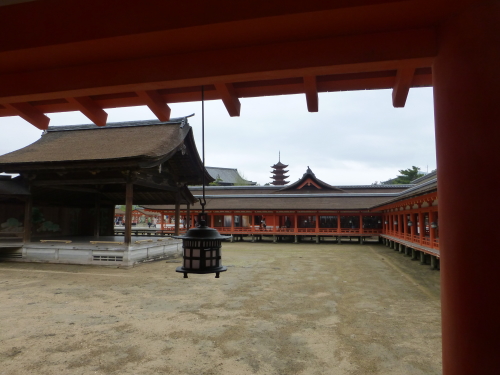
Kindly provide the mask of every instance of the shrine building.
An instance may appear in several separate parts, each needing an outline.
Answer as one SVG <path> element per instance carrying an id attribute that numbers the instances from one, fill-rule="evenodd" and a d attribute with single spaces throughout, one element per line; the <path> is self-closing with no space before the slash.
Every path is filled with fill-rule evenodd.
<path id="1" fill-rule="evenodd" d="M 159 204 L 194 204 L 196 199 L 187 188 L 187 184 L 201 184 L 203 173 L 207 182 L 213 180 L 203 167 L 195 145 L 192 130 L 186 117 L 163 122 L 156 120 L 108 124 L 105 128 L 94 125 L 82 125 L 49 127 L 36 142 L 16 151 L 0 156 L 0 172 L 20 174 L 16 177 L 0 176 L 0 254 L 1 258 L 15 261 L 90 264 L 112 264 L 130 266 L 145 259 L 177 254 L 180 241 L 169 238 L 146 239 L 133 236 L 133 228 L 143 214 L 155 218 L 158 214 L 132 211 L 132 205 Z M 122 218 L 123 230 L 121 236 L 115 236 L 115 206 L 125 204 L 125 212 L 133 213 Z"/>
<path id="2" fill-rule="evenodd" d="M 265 239 L 275 242 L 282 241 L 300 242 L 305 240 L 319 242 L 325 241 L 341 243 L 354 240 L 360 243 L 371 241 L 380 241 L 424 263 L 431 263 L 433 268 L 438 268 L 439 245 L 437 186 L 436 172 L 430 173 L 407 185 L 362 185 L 332 186 L 317 178 L 309 166 L 302 177 L 294 183 L 284 186 L 205 186 L 207 203 L 206 208 L 208 223 L 222 233 L 232 235 L 232 240 L 245 240 L 253 242 Z M 198 202 L 193 205 L 178 207 L 171 205 L 147 205 L 143 206 L 146 211 L 160 213 L 159 233 L 164 234 L 175 234 L 174 222 L 181 220 L 182 224 L 181 233 L 196 224 L 196 215 L 202 210 Z M 190 190 L 196 198 L 201 198 L 202 186 L 191 186 Z"/>

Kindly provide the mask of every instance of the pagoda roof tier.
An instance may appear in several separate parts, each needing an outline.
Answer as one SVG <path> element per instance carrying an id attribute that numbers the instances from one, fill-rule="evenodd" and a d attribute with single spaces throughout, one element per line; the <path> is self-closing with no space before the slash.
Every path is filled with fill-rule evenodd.
<path id="1" fill-rule="evenodd" d="M 282 163 L 279 160 L 279 162 L 275 164 L 272 166 L 271 167 L 271 168 L 280 169 L 288 167 L 289 166 Z"/>

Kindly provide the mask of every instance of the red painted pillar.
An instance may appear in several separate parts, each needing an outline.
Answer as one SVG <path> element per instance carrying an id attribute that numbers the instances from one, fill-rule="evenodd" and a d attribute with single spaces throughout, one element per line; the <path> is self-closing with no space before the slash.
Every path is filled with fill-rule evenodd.
<path id="1" fill-rule="evenodd" d="M 416 220 L 415 215 L 412 211 L 410 214 L 410 220 L 412 221 L 412 225 L 410 229 L 410 235 L 411 237 L 410 239 L 413 243 L 416 230 L 415 231 L 416 225 Z"/>
<path id="2" fill-rule="evenodd" d="M 439 52 L 433 67 L 437 154 L 441 268 L 443 355 L 443 375 L 498 374 L 500 370 L 500 357 L 498 353 L 500 342 L 500 252 L 498 248 L 497 225 L 490 225 L 498 222 L 497 214 L 500 203 L 497 168 L 499 160 L 500 128 L 499 92 L 500 84 L 500 1 L 479 2 L 451 18 L 439 30 Z"/>
<path id="3" fill-rule="evenodd" d="M 408 234 L 408 228 L 407 215 L 405 212 L 402 216 L 403 220 L 402 224 L 404 229 L 404 238 L 405 240 Z"/>
<path id="4" fill-rule="evenodd" d="M 362 234 L 363 232 L 363 217 L 361 213 L 359 216 L 360 225 L 359 226 L 359 233 Z"/>
<path id="5" fill-rule="evenodd" d="M 425 232 L 425 228 L 424 217 L 423 212 L 420 211 L 418 214 L 418 218 L 419 234 L 419 244 L 422 244 Z"/>
<path id="6" fill-rule="evenodd" d="M 341 231 L 341 216 L 339 215 L 337 215 L 337 233 L 339 233 L 340 235 Z"/>
<path id="7" fill-rule="evenodd" d="M 430 247 L 434 247 L 435 234 L 435 230 L 431 225 L 434 221 L 435 216 L 435 212 L 433 211 L 429 211 L 429 223 L 430 241 Z"/>

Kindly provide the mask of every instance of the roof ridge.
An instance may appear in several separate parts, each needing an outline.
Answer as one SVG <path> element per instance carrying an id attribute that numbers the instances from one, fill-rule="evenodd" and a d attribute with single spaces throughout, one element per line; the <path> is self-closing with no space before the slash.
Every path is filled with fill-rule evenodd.
<path id="1" fill-rule="evenodd" d="M 181 124 L 181 127 L 188 123 L 187 118 L 194 116 L 193 113 L 192 115 L 174 118 L 172 118 L 168 121 L 161 121 L 157 119 L 114 122 L 107 123 L 105 126 L 98 126 L 92 123 L 88 124 L 63 125 L 61 126 L 49 126 L 46 132 L 72 131 L 81 130 L 93 130 L 100 129 L 121 128 L 128 127 L 151 126 L 158 125 Z"/>

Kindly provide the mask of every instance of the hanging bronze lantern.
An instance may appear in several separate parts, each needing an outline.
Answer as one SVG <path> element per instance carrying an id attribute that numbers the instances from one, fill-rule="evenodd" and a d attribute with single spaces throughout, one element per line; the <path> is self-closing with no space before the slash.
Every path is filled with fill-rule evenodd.
<path id="1" fill-rule="evenodd" d="M 206 225 L 206 217 L 204 209 L 206 204 L 205 193 L 205 174 L 202 175 L 202 182 L 203 194 L 200 203 L 202 211 L 198 216 L 198 226 L 194 228 L 190 228 L 184 236 L 175 236 L 174 238 L 183 239 L 183 266 L 176 268 L 176 272 L 183 273 L 185 278 L 188 278 L 188 273 L 204 274 L 211 273 L 216 273 L 215 278 L 219 278 L 220 272 L 225 272 L 228 267 L 222 266 L 221 255 L 221 241 L 232 237 L 220 235 L 216 229 L 210 228 Z M 204 86 L 201 87 L 202 111 L 202 156 L 203 172 L 205 171 L 204 129 Z"/>
<path id="2" fill-rule="evenodd" d="M 200 213 L 198 219 L 199 226 L 188 230 L 185 235 L 173 237 L 183 240 L 183 266 L 177 267 L 175 272 L 184 273 L 184 278 L 188 278 L 188 273 L 202 274 L 215 273 L 217 278 L 219 278 L 219 274 L 226 271 L 228 267 L 222 266 L 221 255 L 221 241 L 232 237 L 220 235 L 217 230 L 206 226 L 206 222 Z"/>

